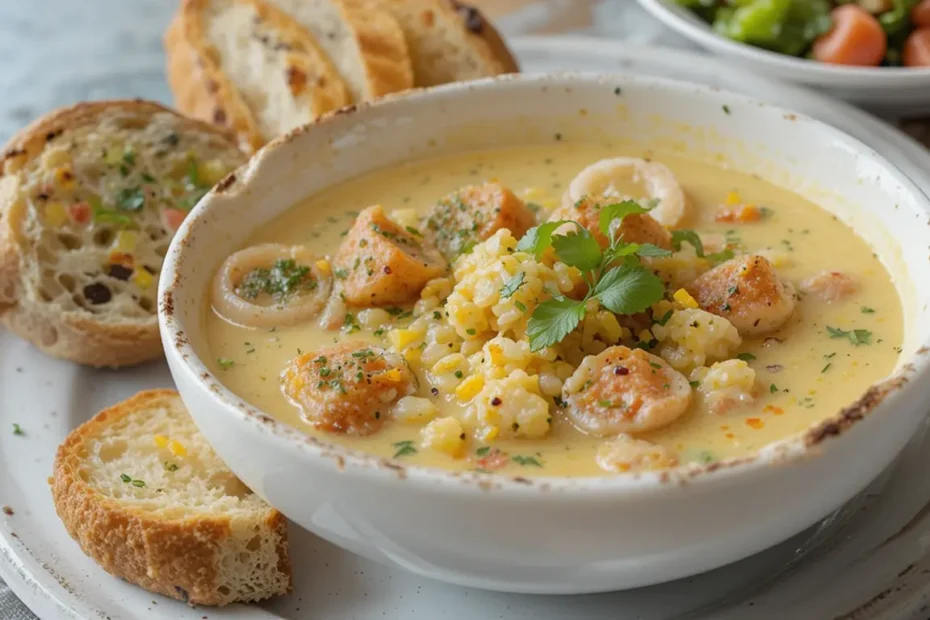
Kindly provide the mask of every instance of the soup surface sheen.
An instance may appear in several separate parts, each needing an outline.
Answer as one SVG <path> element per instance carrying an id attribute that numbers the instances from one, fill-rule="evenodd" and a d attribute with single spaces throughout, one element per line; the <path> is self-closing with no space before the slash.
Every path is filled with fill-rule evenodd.
<path id="1" fill-rule="evenodd" d="M 686 413 L 665 426 L 633 434 L 664 449 L 652 466 L 691 462 L 706 463 L 750 454 L 773 441 L 798 433 L 854 401 L 868 386 L 891 374 L 902 342 L 902 314 L 898 294 L 884 266 L 862 239 L 836 218 L 800 196 L 753 177 L 673 154 L 655 153 L 627 146 L 557 144 L 469 153 L 408 164 L 377 171 L 332 188 L 294 208 L 259 231 L 248 244 L 271 243 L 306 246 L 317 257 L 332 257 L 359 211 L 378 203 L 397 219 L 411 218 L 410 208 L 425 215 L 439 199 L 462 186 L 492 180 L 508 187 L 537 212 L 540 223 L 562 204 L 563 195 L 578 172 L 598 159 L 622 156 L 647 158 L 668 165 L 687 195 L 689 214 L 677 227 L 697 230 L 709 246 L 725 244 L 747 254 L 762 251 L 783 279 L 798 291 L 792 315 L 780 328 L 763 335 L 746 335 L 725 357 L 709 358 L 702 364 L 709 367 L 714 359 L 739 359 L 755 373 L 751 388 L 716 409 L 708 394 L 698 395 L 702 370 L 681 369 L 696 394 Z M 467 366 L 437 391 L 429 367 L 420 357 L 430 343 L 422 336 L 418 353 L 406 355 L 419 381 L 416 395 L 433 401 L 440 416 L 464 420 L 465 446 L 451 452 L 431 448 L 423 439 L 423 425 L 389 418 L 375 433 L 364 437 L 315 429 L 281 390 L 281 373 L 298 353 L 316 352 L 340 342 L 358 341 L 405 351 L 397 333 L 415 341 L 417 337 L 403 331 L 412 320 L 413 303 L 384 305 L 392 315 L 386 324 L 355 327 L 365 315 L 350 305 L 348 326 L 335 330 L 322 329 L 316 317 L 290 326 L 246 328 L 223 319 L 208 303 L 206 310 L 207 341 L 217 376 L 237 395 L 286 423 L 325 440 L 408 463 L 457 470 L 491 470 L 520 475 L 565 476 L 605 475 L 596 453 L 611 438 L 580 432 L 560 407 L 560 397 L 547 396 L 552 426 L 543 438 L 503 438 L 510 433 L 476 432 L 467 412 L 468 405 L 455 390 L 472 375 Z M 826 271 L 840 271 L 854 283 L 849 292 L 803 283 Z M 658 354 L 664 343 L 634 326 L 624 333 L 623 345 L 638 342 Z M 744 206 L 759 207 L 759 221 L 720 221 L 722 212 L 739 213 Z M 458 337 L 450 349 L 473 352 L 496 333 L 483 333 L 467 348 Z M 689 307 L 689 299 L 673 297 L 674 285 L 663 303 L 678 310 Z M 622 189 L 627 196 L 644 196 L 645 189 L 631 179 Z M 622 472 L 651 465 L 635 458 L 613 469 Z M 418 306 L 418 313 L 439 317 L 447 306 L 430 309 Z M 655 331 L 661 318 L 655 309 L 651 322 Z"/>

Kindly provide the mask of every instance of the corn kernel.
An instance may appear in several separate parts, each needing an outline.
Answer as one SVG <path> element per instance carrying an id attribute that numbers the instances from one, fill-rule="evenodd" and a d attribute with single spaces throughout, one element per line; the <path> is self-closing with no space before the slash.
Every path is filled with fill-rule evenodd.
<path id="1" fill-rule="evenodd" d="M 487 427 L 484 432 L 483 437 L 484 441 L 488 442 L 492 441 L 498 437 L 500 431 L 499 427 L 491 425 Z"/>
<path id="2" fill-rule="evenodd" d="M 649 329 L 645 329 L 639 332 L 638 337 L 640 342 L 650 342 L 655 339 L 653 333 Z"/>
<path id="3" fill-rule="evenodd" d="M 400 381 L 402 377 L 401 371 L 397 368 L 393 368 L 386 371 L 382 375 L 386 380 L 394 382 Z"/>
<path id="4" fill-rule="evenodd" d="M 407 349 L 404 353 L 404 357 L 407 362 L 412 364 L 419 362 L 422 356 L 422 350 L 416 347 L 412 347 Z"/>
<path id="5" fill-rule="evenodd" d="M 494 344 L 489 344 L 487 347 L 492 365 L 500 366 L 504 366 L 506 364 L 506 360 L 504 356 L 502 348 L 498 345 Z"/>
<path id="6" fill-rule="evenodd" d="M 739 193 L 734 191 L 732 191 L 727 194 L 726 201 L 727 206 L 735 206 L 741 203 L 741 197 Z"/>
<path id="7" fill-rule="evenodd" d="M 63 204 L 59 202 L 49 202 L 44 209 L 44 216 L 47 223 L 50 227 L 57 228 L 63 226 L 68 220 L 68 214 Z"/>
<path id="8" fill-rule="evenodd" d="M 317 268 L 322 272 L 327 274 L 331 273 L 331 267 L 329 261 L 325 259 L 321 259 L 316 262 Z"/>
<path id="9" fill-rule="evenodd" d="M 162 435 L 154 435 L 154 443 L 160 448 L 165 448 L 168 444 L 168 438 Z"/>
<path id="10" fill-rule="evenodd" d="M 466 444 L 466 438 L 464 430 L 459 420 L 453 417 L 445 417 L 431 421 L 421 431 L 422 447 L 432 449 L 446 454 L 455 458 L 461 456 L 464 452 Z"/>
<path id="11" fill-rule="evenodd" d="M 131 254 L 136 249 L 138 242 L 138 233 L 135 231 L 125 230 L 121 230 L 116 235 L 113 247 L 117 251 Z"/>
<path id="12" fill-rule="evenodd" d="M 176 440 L 171 440 L 169 444 L 169 448 L 174 455 L 181 457 L 186 456 L 187 452 L 185 446 Z"/>
<path id="13" fill-rule="evenodd" d="M 213 186 L 226 176 L 228 170 L 221 160 L 214 159 L 202 164 L 197 171 L 205 185 Z"/>
<path id="14" fill-rule="evenodd" d="M 459 368 L 460 365 L 465 358 L 459 354 L 449 354 L 437 361 L 432 368 L 432 372 L 436 374 L 441 374 L 451 372 Z"/>
<path id="15" fill-rule="evenodd" d="M 699 307 L 698 303 L 691 294 L 684 289 L 678 289 L 673 295 L 673 299 L 678 303 L 686 308 L 695 309 Z"/>
<path id="16" fill-rule="evenodd" d="M 524 199 L 531 201 L 537 201 L 541 200 L 544 196 L 544 192 L 541 188 L 537 187 L 530 188 L 526 188 L 523 193 L 524 195 Z"/>
<path id="17" fill-rule="evenodd" d="M 151 287 L 153 283 L 153 277 L 147 270 L 140 268 L 136 268 L 133 273 L 132 280 L 140 289 L 145 290 Z"/>
<path id="18" fill-rule="evenodd" d="M 420 331 L 411 329 L 396 329 L 389 332 L 388 336 L 391 343 L 395 349 L 400 350 L 404 349 L 418 340 L 422 337 L 422 333 Z"/>
<path id="19" fill-rule="evenodd" d="M 473 398 L 480 392 L 484 385 L 484 378 L 480 375 L 472 375 L 464 381 L 455 389 L 455 393 L 458 398 L 464 401 L 470 400 Z"/>
<path id="20" fill-rule="evenodd" d="M 104 158 L 105 163 L 110 166 L 116 166 L 123 162 L 124 148 L 120 145 L 114 145 L 113 147 L 107 149 Z"/>
<path id="21" fill-rule="evenodd" d="M 55 181 L 58 186 L 64 189 L 69 189 L 73 187 L 75 183 L 75 179 L 72 168 L 69 163 L 55 169 L 54 176 Z"/>

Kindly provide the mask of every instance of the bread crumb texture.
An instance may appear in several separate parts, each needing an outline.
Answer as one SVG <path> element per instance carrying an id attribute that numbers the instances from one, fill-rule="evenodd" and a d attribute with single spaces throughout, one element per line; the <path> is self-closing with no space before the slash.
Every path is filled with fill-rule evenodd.
<path id="1" fill-rule="evenodd" d="M 257 600 L 285 592 L 290 588 L 290 569 L 287 551 L 285 518 L 251 491 L 229 471 L 196 428 L 175 391 L 161 390 L 144 392 L 102 413 L 70 434 L 57 453 L 52 489 L 57 511 L 70 534 L 90 557 L 112 574 L 151 590 L 193 604 L 216 605 Z"/>

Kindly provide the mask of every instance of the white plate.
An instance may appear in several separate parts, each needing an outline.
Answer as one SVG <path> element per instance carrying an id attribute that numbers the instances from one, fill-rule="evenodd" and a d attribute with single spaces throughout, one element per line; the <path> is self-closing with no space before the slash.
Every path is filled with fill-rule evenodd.
<path id="1" fill-rule="evenodd" d="M 784 55 L 734 41 L 719 35 L 705 22 L 688 9 L 671 0 L 639 0 L 640 5 L 671 29 L 689 40 L 758 74 L 785 80 L 820 89 L 832 95 L 876 111 L 897 115 L 926 116 L 930 110 L 930 68 L 882 68 L 837 66 Z"/>
<path id="2" fill-rule="evenodd" d="M 232 606 L 222 610 L 196 609 L 146 592 L 112 578 L 83 556 L 56 518 L 47 485 L 56 446 L 70 430 L 97 411 L 143 388 L 171 385 L 163 362 L 125 371 L 93 371 L 48 358 L 7 333 L 0 334 L 0 505 L 12 507 L 13 515 L 0 514 L 0 575 L 41 618 L 126 619 L 324 618 L 331 620 L 380 617 L 414 619 L 531 618 L 545 620 L 581 615 L 587 618 L 663 618 L 684 616 L 743 619 L 787 617 L 812 618 L 834 617 L 853 610 L 877 597 L 868 610 L 868 618 L 916 616 L 930 593 L 923 573 L 930 570 L 930 558 L 924 559 L 923 536 L 930 531 L 930 518 L 920 512 L 930 499 L 925 479 L 930 453 L 921 440 L 915 441 L 893 473 L 884 475 L 866 494 L 816 528 L 746 561 L 694 578 L 624 593 L 578 597 L 534 597 L 490 593 L 427 582 L 350 555 L 293 528 L 290 539 L 296 579 L 294 593 L 259 607 Z M 629 71 L 710 83 L 794 107 L 824 119 L 879 148 L 928 192 L 930 187 L 930 155 L 899 132 L 847 106 L 728 69 L 716 61 L 669 50 L 628 47 L 616 42 L 579 38 L 514 40 L 513 44 L 527 71 L 574 69 Z M 13 435 L 13 422 L 20 424 L 26 435 Z"/>

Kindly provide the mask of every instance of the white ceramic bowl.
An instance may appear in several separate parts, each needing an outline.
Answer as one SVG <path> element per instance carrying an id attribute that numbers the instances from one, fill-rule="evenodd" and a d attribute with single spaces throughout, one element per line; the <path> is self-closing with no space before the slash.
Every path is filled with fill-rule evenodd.
<path id="1" fill-rule="evenodd" d="M 159 317 L 168 360 L 177 386 L 202 432 L 243 481 L 294 521 L 331 542 L 372 559 L 393 564 L 423 576 L 489 589 L 541 593 L 581 593 L 629 588 L 694 574 L 741 558 L 791 536 L 839 507 L 891 462 L 922 420 L 930 394 L 926 354 L 930 323 L 919 320 L 930 298 L 928 201 L 911 182 L 867 146 L 823 124 L 738 95 L 689 84 L 627 76 L 518 76 L 445 86 L 338 113 L 273 142 L 211 192 L 185 222 L 168 252 L 159 297 Z M 767 448 L 755 458 L 669 472 L 580 479 L 510 477 L 412 467 L 326 444 L 275 421 L 229 392 L 205 365 L 203 322 L 209 281 L 222 259 L 241 246 L 255 229 L 321 189 L 382 166 L 463 150 L 512 144 L 602 140 L 624 138 L 723 158 L 736 167 L 804 193 L 858 228 L 895 273 L 906 309 L 906 347 L 894 377 L 807 434 Z"/>
<path id="2" fill-rule="evenodd" d="M 868 67 L 852 67 L 832 65 L 776 53 L 735 41 L 719 35 L 705 22 L 689 10 L 670 0 L 638 0 L 645 9 L 671 29 L 695 43 L 761 75 L 793 82 L 815 88 L 874 111 L 895 116 L 930 116 L 930 68 Z"/>

